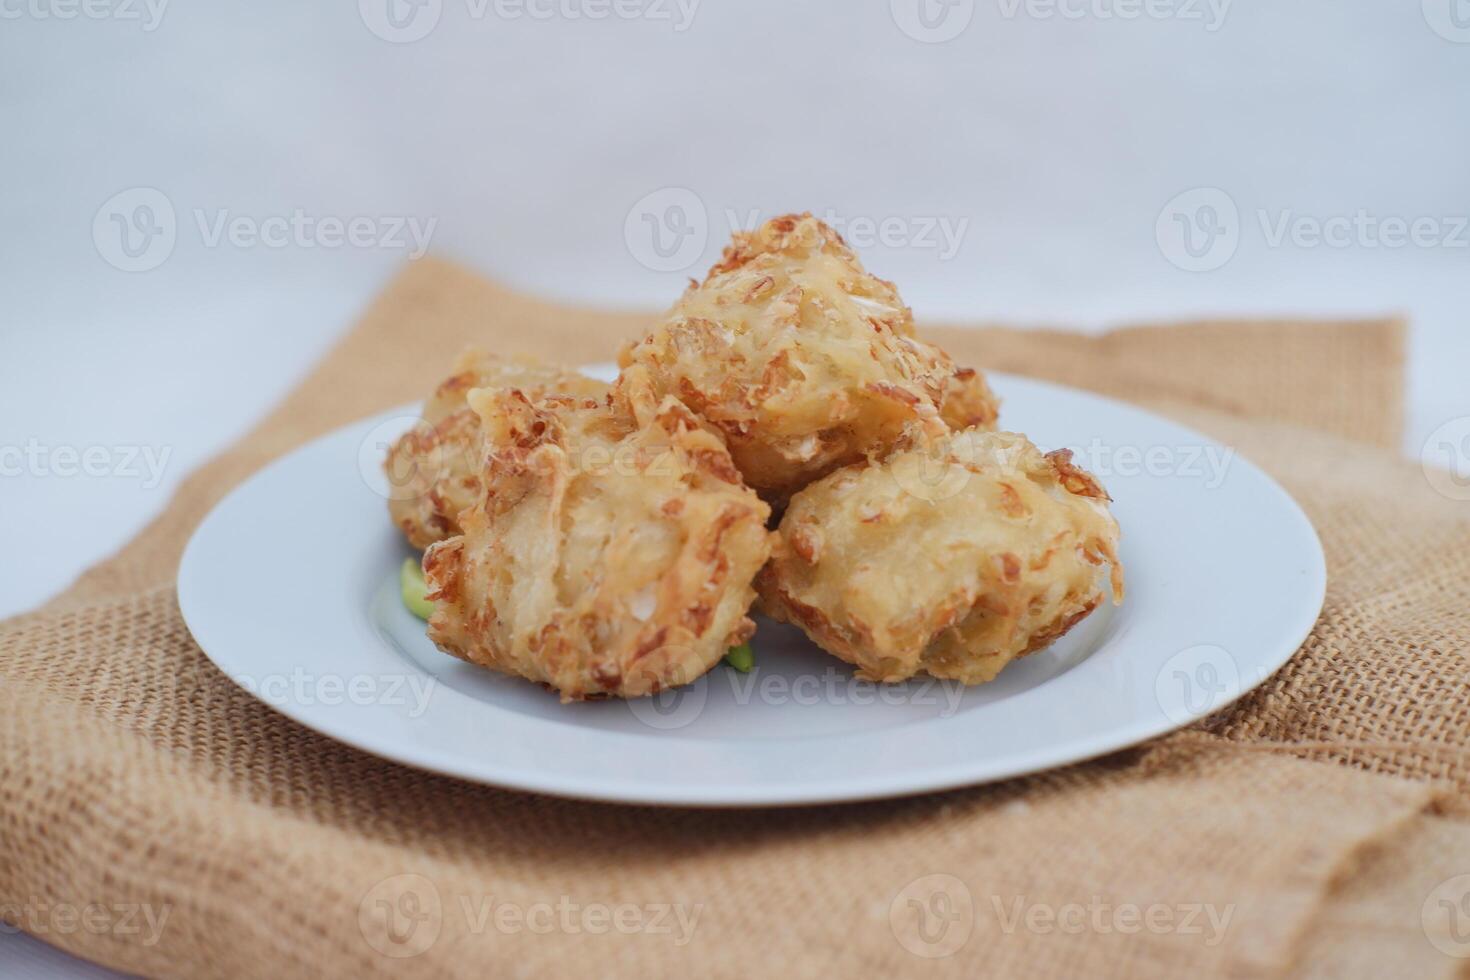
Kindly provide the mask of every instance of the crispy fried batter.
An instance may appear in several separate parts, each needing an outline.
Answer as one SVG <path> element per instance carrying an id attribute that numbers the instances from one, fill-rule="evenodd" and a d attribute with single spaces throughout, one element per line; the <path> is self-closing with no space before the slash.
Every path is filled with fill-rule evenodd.
<path id="1" fill-rule="evenodd" d="M 999 403 L 982 373 L 974 368 L 960 367 L 955 370 L 946 381 L 940 404 L 941 416 L 951 430 L 958 432 L 973 428 L 994 430 L 998 417 Z"/>
<path id="2" fill-rule="evenodd" d="M 401 437 L 390 449 L 385 465 L 390 481 L 389 513 L 414 547 L 422 548 L 459 532 L 458 513 L 473 503 L 480 489 L 478 473 L 483 452 L 483 438 L 479 418 L 467 407 L 466 394 L 474 388 L 519 388 L 534 400 L 550 394 L 601 398 L 609 386 L 574 372 L 530 358 L 502 358 L 471 348 L 457 358 L 452 375 L 440 384 L 424 405 L 422 422 Z"/>
<path id="3" fill-rule="evenodd" d="M 882 461 L 845 467 L 795 495 L 781 523 L 772 559 L 758 578 L 763 607 L 774 616 L 801 626 L 814 642 L 877 681 L 899 681 L 921 671 L 970 684 L 990 681 L 1013 659 L 1048 645 L 1091 611 L 1101 600 L 1109 566 L 1114 602 L 1123 599 L 1122 569 L 1117 556 L 1118 527 L 1107 508 L 1107 496 L 1091 475 L 1072 464 L 1066 451 L 1043 455 L 1023 435 L 970 430 L 933 444 L 919 440 Z"/>
<path id="4" fill-rule="evenodd" d="M 747 233 L 738 233 L 702 283 L 693 283 L 659 326 L 621 351 L 620 366 L 645 368 L 658 394 L 672 394 L 720 429 L 746 482 L 777 503 L 831 470 L 893 447 L 907 427 L 918 424 L 937 436 L 945 430 L 938 406 L 945 405 L 944 418 L 972 424 L 994 424 L 994 402 L 978 373 L 959 371 L 944 352 L 915 338 L 912 317 L 892 284 L 868 274 L 835 231 L 809 214 L 780 216 Z"/>
<path id="5" fill-rule="evenodd" d="M 550 397 L 536 402 L 514 389 L 477 389 L 468 398 L 486 433 L 487 450 L 478 501 L 459 516 L 464 532 L 430 548 L 423 561 L 435 611 L 429 623 L 429 636 L 443 650 L 479 665 L 547 684 L 567 700 L 606 695 L 636 697 L 695 680 L 754 631 L 746 614 L 754 598 L 753 578 L 770 553 L 769 508 L 741 480 L 719 435 L 673 397 L 657 403 L 634 373 L 615 398 L 601 402 Z"/>

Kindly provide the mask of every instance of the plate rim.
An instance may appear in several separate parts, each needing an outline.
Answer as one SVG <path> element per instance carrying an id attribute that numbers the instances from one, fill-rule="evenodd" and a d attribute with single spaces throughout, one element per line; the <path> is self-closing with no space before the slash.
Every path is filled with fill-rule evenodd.
<path id="1" fill-rule="evenodd" d="M 605 803 L 698 808 L 745 809 L 820 805 L 906 797 L 992 783 L 1091 760 L 1141 744 L 1221 711 L 1264 683 L 1292 658 L 1316 625 L 1325 603 L 1328 571 L 1319 533 L 1300 504 L 1267 472 L 1233 448 L 1190 427 L 1126 401 L 1037 378 L 997 371 L 986 374 L 1003 385 L 1015 382 L 1137 414 L 1199 444 L 1231 451 L 1231 465 L 1243 465 L 1265 484 L 1286 512 L 1311 538 L 1310 590 L 1290 628 L 1282 627 L 1279 651 L 1261 659 L 1260 669 L 1226 697 L 1180 722 L 1163 711 L 1138 716 L 1135 722 L 1027 751 L 1014 751 L 985 765 L 963 762 L 941 767 L 889 768 L 859 778 L 845 777 L 838 788 L 823 780 L 776 786 L 776 793 L 762 793 L 761 784 L 711 787 L 615 777 L 602 780 L 551 770 L 488 775 L 481 766 L 476 772 L 427 747 L 384 744 L 334 723 L 334 716 L 294 702 L 276 703 L 251 690 L 201 639 L 200 575 L 196 574 L 208 536 L 250 486 L 348 431 L 419 413 L 419 403 L 396 406 L 339 426 L 277 456 L 245 477 L 212 506 L 191 534 L 179 561 L 176 588 L 181 615 L 195 642 L 212 665 L 252 697 L 298 724 L 341 744 L 390 762 L 444 776 L 500 788 Z M 582 371 L 607 370 L 608 364 L 583 366 Z M 841 734 L 807 738 L 845 738 Z"/>

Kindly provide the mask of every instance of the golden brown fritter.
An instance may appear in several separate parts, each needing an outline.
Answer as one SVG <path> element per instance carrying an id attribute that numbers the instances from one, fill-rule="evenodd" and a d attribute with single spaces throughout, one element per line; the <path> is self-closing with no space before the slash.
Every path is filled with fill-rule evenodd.
<path id="1" fill-rule="evenodd" d="M 476 390 L 468 398 L 486 432 L 487 451 L 478 501 L 460 515 L 463 533 L 428 549 L 423 564 L 435 609 L 428 634 L 441 649 L 473 663 L 547 684 L 568 700 L 607 695 L 632 698 L 695 680 L 754 631 L 747 614 L 754 597 L 753 578 L 770 553 L 769 508 L 742 481 L 720 437 L 673 397 L 659 403 L 631 377 L 615 399 L 600 401 L 547 397 L 536 403 L 515 389 Z"/>
<path id="2" fill-rule="evenodd" d="M 982 373 L 974 368 L 959 367 L 955 370 L 946 381 L 940 404 L 941 416 L 950 429 L 956 432 L 977 428 L 988 431 L 994 429 L 998 418 L 999 403 Z"/>
<path id="3" fill-rule="evenodd" d="M 1043 455 L 1023 435 L 970 430 L 936 443 L 901 448 L 881 462 L 859 464 L 837 471 L 795 495 L 781 523 L 772 558 L 759 577 L 763 608 L 775 617 L 799 625 L 821 648 L 859 667 L 863 677 L 896 682 L 921 671 L 970 684 L 992 680 L 1011 660 L 1048 645 L 1088 614 L 1101 599 L 1110 576 L 1115 603 L 1123 596 L 1117 525 L 1108 510 L 1106 493 L 1089 474 L 1073 465 L 1066 450 Z"/>
<path id="4" fill-rule="evenodd" d="M 390 484 L 389 513 L 414 547 L 421 548 L 459 533 L 458 514 L 476 500 L 479 490 L 479 470 L 483 454 L 483 437 L 479 419 L 466 403 L 466 393 L 475 388 L 519 388 L 534 400 L 552 392 L 581 397 L 601 397 L 609 386 L 572 371 L 525 357 L 502 358 L 472 348 L 459 356 L 451 376 L 440 384 L 423 406 L 422 422 L 401 437 L 390 449 L 385 465 Z"/>
<path id="5" fill-rule="evenodd" d="M 834 230 L 805 213 L 771 219 L 752 232 L 739 232 L 702 283 L 692 284 L 660 325 L 621 351 L 620 366 L 645 368 L 659 395 L 672 394 L 719 429 L 748 485 L 778 502 L 832 470 L 894 446 L 907 427 L 918 425 L 936 436 L 945 430 L 938 407 L 948 400 L 954 418 L 994 421 L 994 406 L 979 374 L 959 372 L 946 353 L 915 338 L 911 316 L 892 284 L 868 274 Z"/>

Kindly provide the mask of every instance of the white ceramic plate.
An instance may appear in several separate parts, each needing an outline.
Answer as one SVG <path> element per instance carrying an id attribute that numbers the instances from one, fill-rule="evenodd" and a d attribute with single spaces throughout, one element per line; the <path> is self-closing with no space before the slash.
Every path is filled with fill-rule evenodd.
<path id="1" fill-rule="evenodd" d="M 398 567 L 411 552 L 387 518 L 381 461 L 386 444 L 413 422 L 412 406 L 348 426 L 276 461 L 229 494 L 198 528 L 182 559 L 177 590 L 184 617 L 203 650 L 224 673 L 290 718 L 337 740 L 397 762 L 498 786 L 609 801 L 680 805 L 753 806 L 843 801 L 936 790 L 1016 776 L 1121 749 L 1204 717 L 1257 685 L 1284 663 L 1310 631 L 1323 602 L 1326 565 L 1308 518 L 1281 488 L 1233 451 L 1190 430 L 1115 401 L 1037 381 L 994 374 L 1006 424 L 1028 433 L 1043 449 L 1071 447 L 1109 489 L 1122 530 L 1128 601 L 1120 607 L 1103 606 L 1058 643 L 1009 667 L 994 683 L 970 689 L 925 678 L 886 687 L 863 682 L 791 628 L 762 620 L 754 642 L 758 667 L 744 676 L 721 664 L 695 684 L 650 699 L 563 704 L 541 687 L 468 665 L 436 650 L 399 599 Z"/>

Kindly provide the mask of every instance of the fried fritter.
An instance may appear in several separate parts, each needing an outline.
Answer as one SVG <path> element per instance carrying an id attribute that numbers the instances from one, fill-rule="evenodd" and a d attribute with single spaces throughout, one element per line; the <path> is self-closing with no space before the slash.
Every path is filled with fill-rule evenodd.
<path id="1" fill-rule="evenodd" d="M 601 397 L 608 389 L 608 385 L 571 371 L 526 357 L 502 358 L 472 348 L 459 356 L 451 376 L 440 384 L 423 406 L 422 422 L 398 439 L 390 449 L 385 464 L 390 483 L 389 510 L 394 521 L 416 549 L 459 533 L 458 514 L 476 500 L 479 490 L 479 470 L 483 454 L 483 436 L 479 419 L 466 403 L 466 393 L 475 388 L 519 388 L 535 399 L 551 392 L 581 397 Z"/>
<path id="2" fill-rule="evenodd" d="M 946 381 L 940 404 L 941 417 L 951 430 L 958 432 L 974 428 L 993 430 L 997 423 L 999 403 L 981 372 L 972 368 L 960 367 L 955 370 Z"/>
<path id="3" fill-rule="evenodd" d="M 772 558 L 758 579 L 763 608 L 775 617 L 799 625 L 815 643 L 876 681 L 900 681 L 920 671 L 970 684 L 990 681 L 1013 659 L 1047 646 L 1087 615 L 1101 600 L 1109 576 L 1115 604 L 1123 599 L 1122 569 L 1117 556 L 1119 529 L 1107 507 L 1108 496 L 1092 476 L 1072 464 L 1067 450 L 1043 454 L 1022 435 L 968 430 L 934 444 L 919 440 L 880 462 L 859 464 L 837 471 L 795 495 L 781 523 Z"/>
<path id="4" fill-rule="evenodd" d="M 467 661 L 547 684 L 567 701 L 599 696 L 636 697 L 695 680 L 752 633 L 753 578 L 770 553 L 769 508 L 742 481 L 719 435 L 673 397 L 658 402 L 630 377 L 615 398 L 599 401 L 549 396 L 535 402 L 518 389 L 476 389 L 468 398 L 487 434 L 479 500 L 459 516 L 464 533 L 429 548 L 423 561 L 434 609 L 428 635 L 440 648 Z"/>
<path id="5" fill-rule="evenodd" d="M 822 222 L 805 213 L 771 219 L 752 232 L 739 232 L 702 283 L 692 284 L 658 327 L 620 351 L 620 366 L 645 368 L 659 395 L 671 394 L 720 429 L 746 482 L 777 503 L 826 473 L 892 447 L 908 426 L 919 425 L 936 437 L 945 430 L 939 407 L 948 401 L 953 417 L 979 424 L 994 420 L 994 401 L 977 372 L 960 372 L 944 352 L 915 338 L 912 316 L 892 284 L 868 274 L 838 234 Z"/>

